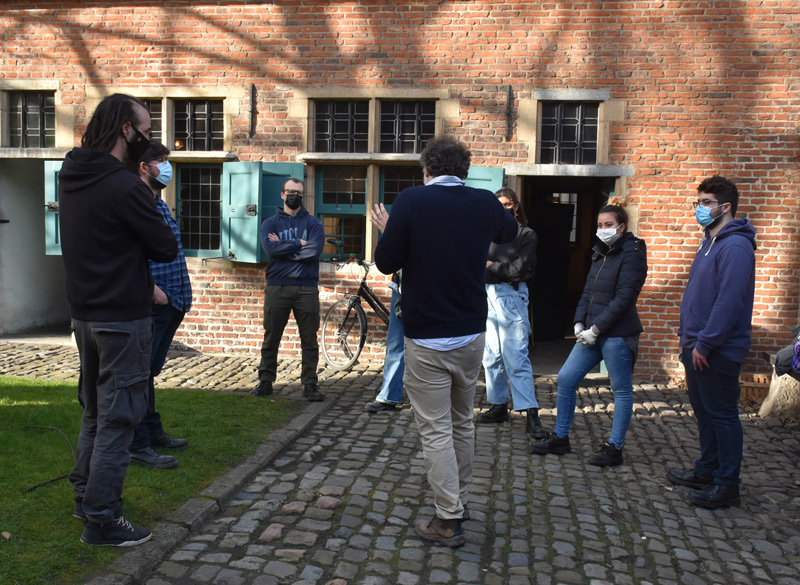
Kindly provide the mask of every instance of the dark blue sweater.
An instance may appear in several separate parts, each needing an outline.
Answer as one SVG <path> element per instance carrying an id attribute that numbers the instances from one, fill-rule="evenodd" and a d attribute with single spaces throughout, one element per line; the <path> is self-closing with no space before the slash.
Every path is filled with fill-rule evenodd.
<path id="1" fill-rule="evenodd" d="M 303 206 L 294 217 L 278 207 L 276 214 L 263 222 L 261 228 L 261 245 L 270 258 L 266 271 L 267 286 L 283 286 L 287 285 L 304 286 L 316 286 L 319 279 L 319 260 L 324 244 L 324 232 L 321 222 L 311 214 Z M 277 234 L 281 241 L 270 241 L 267 236 L 271 233 Z M 306 240 L 306 245 L 301 245 L 300 239 Z"/>
<path id="2" fill-rule="evenodd" d="M 431 185 L 405 189 L 394 202 L 385 232 L 379 241 L 375 253 L 376 266 L 386 275 L 403 268 L 403 324 L 406 337 L 423 339 L 464 336 L 486 331 L 487 305 L 484 278 L 489 247 L 492 242 L 503 243 L 514 239 L 517 233 L 517 223 L 490 191 L 463 186 Z"/>
<path id="3" fill-rule="evenodd" d="M 690 269 L 689 278 L 681 305 L 679 334 L 681 347 L 685 350 L 695 348 L 705 357 L 715 350 L 728 359 L 738 362 L 743 360 L 751 346 L 751 323 L 754 297 L 755 277 L 755 229 L 747 219 L 736 219 L 723 227 L 715 237 L 711 238 L 707 230 Z"/>

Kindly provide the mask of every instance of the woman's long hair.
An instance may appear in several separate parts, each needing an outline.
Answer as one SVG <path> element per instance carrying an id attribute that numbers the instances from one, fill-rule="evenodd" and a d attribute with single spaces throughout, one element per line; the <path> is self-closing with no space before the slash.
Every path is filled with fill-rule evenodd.
<path id="1" fill-rule="evenodd" d="M 514 217 L 520 225 L 525 226 L 528 224 L 528 220 L 517 195 L 515 191 L 509 188 L 502 188 L 495 193 L 497 198 L 504 197 L 510 200 L 514 204 L 515 208 Z"/>

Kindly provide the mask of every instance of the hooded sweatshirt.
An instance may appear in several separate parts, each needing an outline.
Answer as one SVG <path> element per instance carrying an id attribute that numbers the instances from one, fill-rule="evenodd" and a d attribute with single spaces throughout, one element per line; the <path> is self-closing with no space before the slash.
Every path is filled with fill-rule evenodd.
<path id="1" fill-rule="evenodd" d="M 66 157 L 58 176 L 62 257 L 65 265 L 67 294 L 73 318 L 85 321 L 129 321 L 149 317 L 151 313 L 153 281 L 147 261 L 169 262 L 179 253 L 176 237 L 159 212 L 151 190 L 116 158 L 110 154 L 75 147 Z"/>
<path id="2" fill-rule="evenodd" d="M 324 232 L 321 222 L 303 207 L 293 216 L 285 212 L 280 206 L 275 215 L 265 220 L 261 227 L 261 245 L 270 258 L 266 271 L 267 286 L 317 286 L 319 278 L 319 260 L 324 244 Z M 280 237 L 280 241 L 269 241 L 268 236 L 271 232 Z M 303 246 L 299 240 L 306 240 Z"/>
<path id="3" fill-rule="evenodd" d="M 681 306 L 679 331 L 680 345 L 684 351 L 696 348 L 700 354 L 706 356 L 715 351 L 732 361 L 741 362 L 751 347 L 751 324 L 754 296 L 755 274 L 755 230 L 748 219 L 735 219 L 723 227 L 715 237 L 711 237 L 707 228 L 690 270 L 688 281 Z"/>

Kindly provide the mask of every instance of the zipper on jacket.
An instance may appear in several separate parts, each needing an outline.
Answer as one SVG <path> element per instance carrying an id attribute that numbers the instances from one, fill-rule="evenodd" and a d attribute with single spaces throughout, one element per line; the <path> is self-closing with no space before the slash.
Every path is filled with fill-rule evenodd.
<path id="1" fill-rule="evenodd" d="M 594 282 L 593 281 L 592 293 L 588 310 L 588 317 L 593 318 L 592 312 L 592 308 L 594 295 L 596 288 L 596 283 L 600 273 L 604 267 L 605 262 L 607 258 L 607 254 L 600 254 L 604 257 L 601 265 L 596 275 Z"/>

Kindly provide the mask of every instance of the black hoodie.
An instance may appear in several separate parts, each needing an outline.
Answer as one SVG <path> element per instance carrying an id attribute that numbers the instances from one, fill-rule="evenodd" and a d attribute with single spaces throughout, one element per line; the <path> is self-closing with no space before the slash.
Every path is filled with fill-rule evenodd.
<path id="1" fill-rule="evenodd" d="M 78 148 L 67 154 L 58 176 L 62 256 L 66 270 L 66 288 L 73 318 L 85 321 L 130 321 L 151 316 L 153 281 L 147 261 L 168 262 L 175 258 L 178 252 L 177 240 L 159 212 L 151 190 L 116 158 L 110 154 Z"/>

